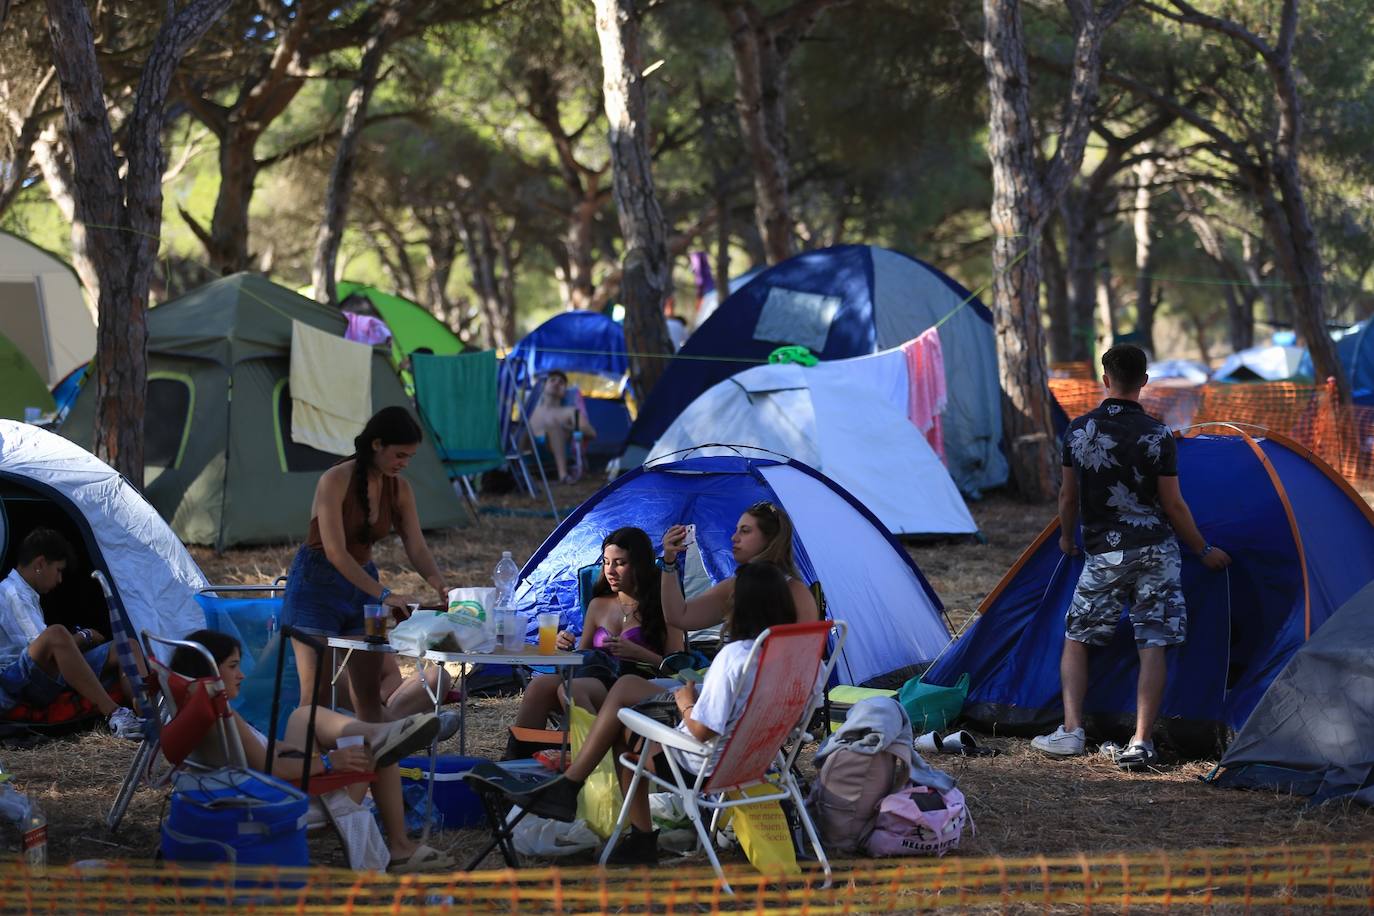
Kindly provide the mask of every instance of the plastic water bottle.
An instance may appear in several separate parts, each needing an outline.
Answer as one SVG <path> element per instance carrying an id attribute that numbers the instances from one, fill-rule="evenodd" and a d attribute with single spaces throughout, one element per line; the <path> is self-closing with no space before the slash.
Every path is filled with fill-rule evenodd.
<path id="1" fill-rule="evenodd" d="M 493 582 L 497 590 L 496 608 L 508 608 L 512 601 L 515 585 L 519 575 L 519 569 L 514 560 L 511 551 L 503 551 L 502 555 L 495 567 L 493 573 Z"/>
<path id="2" fill-rule="evenodd" d="M 21 835 L 25 861 L 35 875 L 46 874 L 47 862 L 47 820 L 40 807 L 26 795 L 17 791 L 9 782 L 0 782 L 0 817 L 14 824 Z"/>

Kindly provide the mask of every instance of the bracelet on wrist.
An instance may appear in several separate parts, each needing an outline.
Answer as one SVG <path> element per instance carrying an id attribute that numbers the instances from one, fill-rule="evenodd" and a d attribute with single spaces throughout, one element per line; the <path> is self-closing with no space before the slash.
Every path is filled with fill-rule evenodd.
<path id="1" fill-rule="evenodd" d="M 677 572 L 678 570 L 676 559 L 670 561 L 665 558 L 660 561 L 661 569 L 666 572 Z"/>
<path id="2" fill-rule="evenodd" d="M 383 587 L 381 592 L 376 599 L 380 602 L 383 601 L 392 593 L 390 589 L 386 587 Z"/>
<path id="3" fill-rule="evenodd" d="M 1209 543 L 1205 543 L 1198 555 L 1201 558 L 1206 556 L 1215 549 L 1214 546 Z"/>
<path id="4" fill-rule="evenodd" d="M 327 775 L 333 772 L 333 765 L 329 758 L 329 752 L 325 752 L 321 754 L 321 761 L 323 769 L 323 773 Z"/>

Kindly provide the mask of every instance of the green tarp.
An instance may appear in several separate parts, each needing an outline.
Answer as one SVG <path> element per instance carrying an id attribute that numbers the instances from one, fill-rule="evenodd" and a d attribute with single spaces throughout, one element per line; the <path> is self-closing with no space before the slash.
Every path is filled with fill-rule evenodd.
<path id="1" fill-rule="evenodd" d="M 33 407 L 38 408 L 44 413 L 50 413 L 55 409 L 52 397 L 39 373 L 19 349 L 6 336 L 0 335 L 0 418 L 24 420 L 26 408 Z"/>

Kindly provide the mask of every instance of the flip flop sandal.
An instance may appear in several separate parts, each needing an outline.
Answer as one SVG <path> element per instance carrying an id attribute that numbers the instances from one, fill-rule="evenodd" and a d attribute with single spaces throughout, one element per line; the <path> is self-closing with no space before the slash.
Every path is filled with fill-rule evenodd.
<path id="1" fill-rule="evenodd" d="M 392 860 L 388 867 L 387 871 L 394 874 L 447 871 L 455 868 L 455 861 L 448 854 L 435 849 L 427 845 L 420 845 L 408 858 L 401 860 Z"/>
<path id="2" fill-rule="evenodd" d="M 379 769 L 390 765 L 431 744 L 440 729 L 440 720 L 432 713 L 418 714 L 394 723 L 392 729 L 386 733 L 378 743 L 374 751 L 375 767 Z"/>

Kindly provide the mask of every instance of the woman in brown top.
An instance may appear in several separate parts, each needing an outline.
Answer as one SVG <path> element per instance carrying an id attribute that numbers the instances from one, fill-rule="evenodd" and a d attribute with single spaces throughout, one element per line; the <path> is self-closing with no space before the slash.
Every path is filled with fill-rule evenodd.
<path id="1" fill-rule="evenodd" d="M 400 619 L 408 615 L 408 604 L 417 600 L 383 587 L 371 557 L 373 543 L 395 530 L 399 534 L 411 564 L 444 602 L 448 591 L 421 531 L 411 486 L 401 475 L 422 439 L 421 427 L 404 407 L 394 406 L 382 409 L 371 418 L 355 441 L 355 455 L 326 471 L 316 485 L 308 538 L 298 551 L 288 575 L 282 623 L 319 636 L 355 635 L 364 633 L 364 604 L 384 604 Z M 380 697 L 382 654 L 355 653 L 347 669 L 359 720 L 382 722 L 387 716 Z M 321 694 L 328 685 L 328 670 L 318 670 L 314 651 L 293 639 L 303 705 L 309 701 L 318 678 Z"/>

